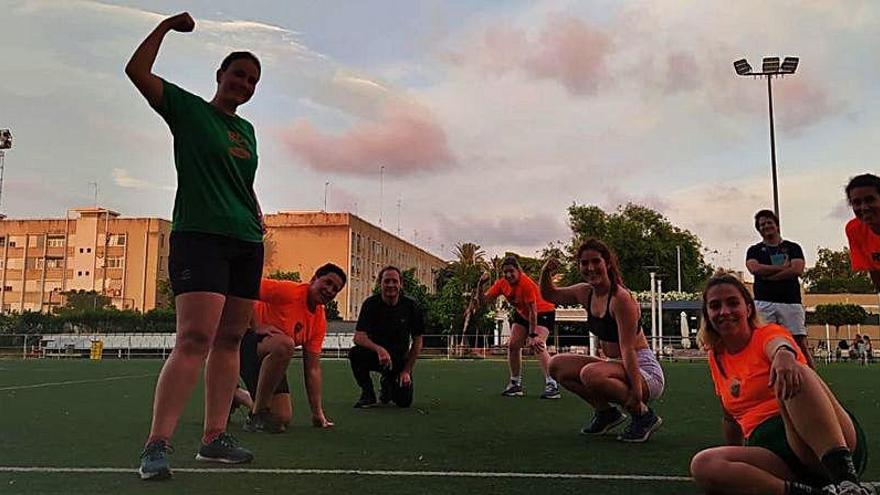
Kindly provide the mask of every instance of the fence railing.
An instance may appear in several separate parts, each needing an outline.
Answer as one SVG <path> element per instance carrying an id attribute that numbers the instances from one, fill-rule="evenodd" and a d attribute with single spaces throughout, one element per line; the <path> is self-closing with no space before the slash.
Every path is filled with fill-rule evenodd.
<path id="1" fill-rule="evenodd" d="M 112 359 L 165 359 L 174 347 L 176 334 L 170 333 L 141 333 L 111 334 L 0 334 L 0 358 L 13 359 L 75 358 Z M 451 359 L 460 358 L 483 359 L 507 359 L 507 336 L 489 335 L 432 335 L 424 335 L 422 357 Z M 826 340 L 810 339 L 809 344 L 814 359 L 826 362 L 860 360 L 866 362 L 880 361 L 880 351 L 865 347 L 837 348 L 828 353 Z M 706 353 L 696 345 L 695 338 L 663 337 L 654 352 L 662 359 L 679 360 L 701 360 L 706 358 Z M 595 338 L 579 335 L 551 335 L 547 343 L 550 354 L 569 352 L 583 354 L 600 355 Z M 353 343 L 353 333 L 328 333 L 325 338 L 322 355 L 327 358 L 345 358 Z M 534 353 L 528 348 L 523 350 L 524 357 L 530 356 Z"/>

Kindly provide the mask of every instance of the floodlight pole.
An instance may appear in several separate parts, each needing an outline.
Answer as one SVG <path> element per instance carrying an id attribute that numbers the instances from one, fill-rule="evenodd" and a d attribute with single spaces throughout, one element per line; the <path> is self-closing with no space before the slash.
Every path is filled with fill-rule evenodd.
<path id="1" fill-rule="evenodd" d="M 772 75 L 765 76 L 767 80 L 769 111 L 769 121 L 771 152 L 772 178 L 774 212 L 779 219 L 779 217 L 778 185 L 777 174 L 776 151 L 775 144 L 775 134 L 773 110 L 772 87 Z"/>

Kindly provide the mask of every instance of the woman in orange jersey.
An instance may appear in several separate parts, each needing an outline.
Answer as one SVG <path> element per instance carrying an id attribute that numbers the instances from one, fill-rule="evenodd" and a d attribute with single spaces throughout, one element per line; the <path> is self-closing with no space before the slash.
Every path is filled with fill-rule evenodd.
<path id="1" fill-rule="evenodd" d="M 584 282 L 567 287 L 555 287 L 551 279 L 560 262 L 551 258 L 543 267 L 540 278 L 542 296 L 556 304 L 581 305 L 588 311 L 587 330 L 599 338 L 602 352 L 608 359 L 571 353 L 555 355 L 550 364 L 551 374 L 567 389 L 577 394 L 596 410 L 591 421 L 580 432 L 587 435 L 603 435 L 625 421 L 626 417 L 616 405 L 622 406 L 632 417 L 631 421 L 618 437 L 620 441 L 635 443 L 645 442 L 662 424 L 662 420 L 648 405 L 649 401 L 659 399 L 665 387 L 665 377 L 657 358 L 649 347 L 640 323 L 640 309 L 635 299 L 623 283 L 615 254 L 601 240 L 589 239 L 580 246 L 575 256 Z"/>
<path id="2" fill-rule="evenodd" d="M 852 178 L 845 189 L 848 201 L 853 211 L 855 217 L 848 222 L 845 229 L 849 244 L 852 269 L 856 271 L 868 271 L 876 290 L 880 293 L 880 177 L 872 174 L 863 174 Z"/>
<path id="3" fill-rule="evenodd" d="M 510 382 L 501 394 L 508 397 L 524 396 L 521 373 L 521 351 L 523 347 L 531 347 L 537 355 L 545 380 L 545 387 L 541 399 L 561 399 L 557 383 L 549 374 L 548 365 L 550 357 L 546 347 L 546 341 L 555 324 L 555 306 L 541 298 L 538 285 L 524 273 L 515 257 L 509 255 L 501 263 L 502 276 L 485 293 L 481 294 L 477 303 L 479 305 L 503 295 L 514 308 L 510 321 L 511 325 L 511 335 L 508 344 L 508 361 L 510 372 Z M 480 280 L 480 285 L 489 280 L 489 273 L 484 273 Z"/>
<path id="4" fill-rule="evenodd" d="M 869 486 L 860 484 L 859 475 L 864 469 L 867 454 L 865 436 L 854 417 L 843 408 L 821 378 L 807 366 L 803 354 L 787 330 L 775 324 L 761 325 L 752 296 L 739 279 L 730 274 L 721 273 L 711 277 L 703 294 L 703 325 L 698 338 L 707 350 L 712 378 L 723 409 L 723 430 L 726 446 L 710 448 L 695 454 L 690 467 L 696 483 L 708 493 L 760 493 L 786 495 L 813 494 L 874 494 Z"/>

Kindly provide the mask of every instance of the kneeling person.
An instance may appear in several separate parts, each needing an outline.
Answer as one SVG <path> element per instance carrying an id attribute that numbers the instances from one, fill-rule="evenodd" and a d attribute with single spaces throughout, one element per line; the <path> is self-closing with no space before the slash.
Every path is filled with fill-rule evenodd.
<path id="1" fill-rule="evenodd" d="M 243 337 L 240 352 L 240 374 L 253 400 L 253 406 L 244 427 L 246 431 L 264 431 L 279 433 L 284 431 L 292 418 L 292 408 L 289 388 L 286 377 L 286 370 L 297 346 L 303 347 L 303 370 L 307 395 L 312 413 L 313 424 L 318 427 L 330 427 L 334 424 L 325 416 L 322 405 L 320 356 L 326 331 L 326 320 L 324 305 L 333 300 L 346 283 L 346 275 L 340 267 L 329 263 L 319 268 L 308 283 L 266 279 L 261 281 L 260 296 L 254 307 L 254 325 Z M 243 402 L 243 392 L 236 393 L 236 401 Z"/>
<path id="2" fill-rule="evenodd" d="M 393 402 L 400 407 L 409 407 L 413 399 L 413 386 L 412 371 L 422 347 L 422 336 L 424 332 L 424 315 L 414 299 L 401 294 L 402 279 L 400 270 L 392 265 L 379 271 L 380 293 L 367 298 L 363 303 L 358 318 L 354 339 L 355 345 L 350 349 L 349 358 L 354 377 L 361 390 L 361 395 L 354 407 L 359 408 L 371 407 L 377 403 L 370 371 L 381 372 L 380 399 L 382 403 Z"/>

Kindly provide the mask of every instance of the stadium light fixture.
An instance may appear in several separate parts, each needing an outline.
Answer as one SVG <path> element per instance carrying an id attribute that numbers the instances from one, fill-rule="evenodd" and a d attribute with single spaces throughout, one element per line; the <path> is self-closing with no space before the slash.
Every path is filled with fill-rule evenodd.
<path id="1" fill-rule="evenodd" d="M 773 109 L 772 90 L 772 78 L 794 74 L 799 64 L 799 57 L 785 57 L 780 65 L 780 57 L 765 57 L 762 61 L 762 72 L 752 72 L 752 68 L 745 58 L 734 61 L 734 68 L 737 75 L 742 76 L 764 77 L 767 81 L 770 131 L 772 184 L 773 192 L 774 213 L 779 217 L 778 187 Z"/>

